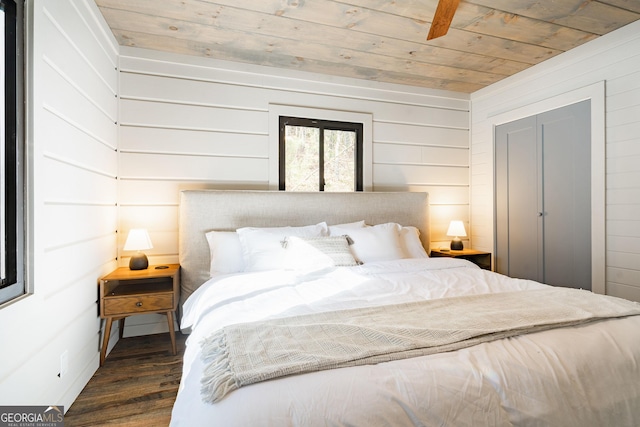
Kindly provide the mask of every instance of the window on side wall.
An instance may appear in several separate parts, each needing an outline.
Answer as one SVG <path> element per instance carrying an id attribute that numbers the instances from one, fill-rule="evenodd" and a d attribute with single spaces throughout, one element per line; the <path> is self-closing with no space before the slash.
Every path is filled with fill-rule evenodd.
<path id="1" fill-rule="evenodd" d="M 280 116 L 279 121 L 279 189 L 287 191 L 316 191 L 339 192 L 363 191 L 363 123 L 355 123 Z"/>
<path id="2" fill-rule="evenodd" d="M 24 163 L 23 100 L 22 78 L 23 68 L 23 0 L 0 0 L 0 20 L 2 39 L 0 56 L 1 60 L 0 90 L 2 97 L 0 116 L 0 175 L 3 182 L 0 197 L 0 305 L 25 293 L 24 250 L 25 246 L 24 231 Z"/>

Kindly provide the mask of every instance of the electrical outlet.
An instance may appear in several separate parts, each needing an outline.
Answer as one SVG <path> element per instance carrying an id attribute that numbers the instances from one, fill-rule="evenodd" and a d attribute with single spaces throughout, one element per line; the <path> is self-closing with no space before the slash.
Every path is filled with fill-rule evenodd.
<path id="1" fill-rule="evenodd" d="M 60 356 L 60 378 L 62 378 L 67 373 L 68 369 L 68 350 L 65 350 Z"/>

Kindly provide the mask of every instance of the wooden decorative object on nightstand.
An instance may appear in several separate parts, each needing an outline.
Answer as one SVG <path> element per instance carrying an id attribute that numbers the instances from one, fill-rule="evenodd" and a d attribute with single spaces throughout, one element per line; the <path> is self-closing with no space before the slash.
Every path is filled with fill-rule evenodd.
<path id="1" fill-rule="evenodd" d="M 462 258 L 474 263 L 483 269 L 490 270 L 492 269 L 491 262 L 491 253 L 469 249 L 457 250 L 452 250 L 432 249 L 430 256 L 433 257 L 441 257 Z"/>
<path id="2" fill-rule="evenodd" d="M 168 323 L 172 346 L 172 353 L 176 355 L 176 348 L 174 324 L 174 315 L 179 301 L 180 281 L 180 264 L 169 264 L 164 266 L 150 266 L 144 270 L 131 270 L 127 267 L 121 267 L 100 279 L 99 288 L 100 316 L 106 320 L 103 342 L 100 357 L 100 366 L 104 364 L 113 321 L 120 320 L 120 338 L 122 338 L 125 318 L 132 315 L 156 313 L 166 315 Z"/>

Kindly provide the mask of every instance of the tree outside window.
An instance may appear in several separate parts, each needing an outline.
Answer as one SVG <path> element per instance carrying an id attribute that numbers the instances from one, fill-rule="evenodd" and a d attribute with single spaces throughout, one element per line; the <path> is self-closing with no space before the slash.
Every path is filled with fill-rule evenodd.
<path id="1" fill-rule="evenodd" d="M 363 124 L 290 117 L 280 117 L 280 155 L 279 189 L 287 191 L 322 191 L 341 192 L 362 191 L 363 185 L 362 149 L 363 145 Z"/>

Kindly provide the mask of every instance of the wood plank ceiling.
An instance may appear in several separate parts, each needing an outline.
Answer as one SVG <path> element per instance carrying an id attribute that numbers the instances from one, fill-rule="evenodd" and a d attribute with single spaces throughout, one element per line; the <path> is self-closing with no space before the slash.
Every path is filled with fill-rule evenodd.
<path id="1" fill-rule="evenodd" d="M 430 41 L 425 41 L 438 0 L 110 0 L 95 0 L 118 41 L 121 45 L 340 76 L 470 93 L 639 19 L 640 0 L 462 0 L 447 35 Z"/>

